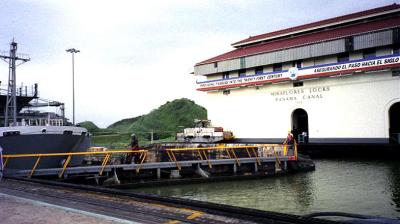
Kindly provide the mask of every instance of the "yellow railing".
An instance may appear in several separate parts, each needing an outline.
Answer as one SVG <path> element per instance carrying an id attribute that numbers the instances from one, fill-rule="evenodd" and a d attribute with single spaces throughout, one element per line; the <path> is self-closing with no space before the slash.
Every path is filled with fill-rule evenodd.
<path id="1" fill-rule="evenodd" d="M 262 144 L 264 145 L 240 146 L 227 146 L 227 145 L 212 147 L 190 148 L 177 148 L 165 149 L 170 161 L 175 162 L 178 169 L 181 170 L 181 166 L 174 153 L 175 152 L 190 152 L 188 151 L 196 152 L 196 150 L 200 160 L 206 160 L 210 168 L 212 168 L 212 164 L 210 160 L 207 155 L 207 152 L 214 150 L 221 150 L 225 151 L 229 159 L 235 159 L 237 165 L 240 166 L 240 157 L 237 156 L 235 152 L 236 150 L 243 149 L 247 151 L 248 158 L 255 158 L 258 165 L 261 165 L 260 157 L 256 151 L 259 147 L 272 147 L 274 152 L 272 156 L 276 157 L 278 162 L 280 163 L 279 156 L 276 152 L 275 147 L 284 147 L 284 145 L 276 144 Z M 287 154 L 287 149 L 285 153 L 284 151 L 284 156 L 288 155 Z"/>
<path id="2" fill-rule="evenodd" d="M 148 150 L 112 150 L 114 151 L 94 152 L 79 152 L 61 153 L 57 153 L 35 154 L 20 154 L 2 155 L 5 160 L 3 166 L 3 171 L 6 167 L 6 166 L 10 159 L 22 158 L 37 157 L 36 161 L 28 177 L 31 178 L 40 162 L 41 158 L 44 157 L 67 156 L 62 168 L 58 176 L 61 178 L 68 166 L 73 156 L 99 155 L 105 155 L 103 160 L 99 171 L 99 175 L 103 175 L 102 174 L 108 163 L 110 161 L 111 155 L 116 154 L 120 154 L 124 153 L 128 154 L 135 153 L 139 153 L 140 155 L 139 159 L 141 159 L 140 163 L 136 170 L 138 173 L 146 157 Z"/>
<path id="3" fill-rule="evenodd" d="M 294 140 L 293 149 L 293 155 L 296 161 L 298 158 L 298 145 L 296 141 L 297 140 Z M 287 155 L 289 150 L 289 146 L 288 144 L 284 144 L 284 147 L 283 152 L 286 157 Z"/>
<path id="4" fill-rule="evenodd" d="M 244 149 L 247 153 L 248 158 L 255 158 L 258 165 L 261 165 L 260 157 L 256 149 L 261 148 L 263 149 L 268 148 L 272 150 L 272 154 L 263 157 L 275 156 L 279 166 L 281 162 L 279 158 L 282 154 L 277 152 L 277 148 L 283 148 L 283 156 L 287 156 L 289 149 L 288 145 L 274 144 L 259 144 L 248 146 L 250 145 L 241 146 L 236 145 L 234 146 L 224 145 L 213 147 L 185 148 L 175 148 L 165 149 L 170 161 L 175 163 L 177 168 L 181 171 L 181 166 L 174 153 L 183 152 L 194 152 L 198 154 L 198 159 L 207 161 L 209 167 L 212 168 L 211 160 L 207 154 L 208 152 L 216 150 L 217 151 L 224 151 L 227 158 L 231 159 L 235 159 L 236 165 L 241 166 L 240 159 L 245 157 L 237 157 L 237 150 Z M 102 175 L 113 154 L 121 154 L 125 153 L 128 154 L 135 153 L 139 154 L 139 165 L 136 169 L 136 172 L 139 172 L 147 157 L 148 150 L 131 150 L 121 149 L 121 150 L 86 152 L 57 153 L 37 154 L 21 154 L 3 155 L 4 160 L 3 171 L 10 159 L 33 157 L 37 158 L 28 177 L 31 178 L 34 174 L 40 162 L 42 157 L 66 156 L 66 159 L 58 176 L 61 178 L 65 172 L 73 156 L 103 155 L 104 155 L 99 171 L 99 175 Z M 297 144 L 294 144 L 294 155 L 291 160 L 297 160 Z"/>

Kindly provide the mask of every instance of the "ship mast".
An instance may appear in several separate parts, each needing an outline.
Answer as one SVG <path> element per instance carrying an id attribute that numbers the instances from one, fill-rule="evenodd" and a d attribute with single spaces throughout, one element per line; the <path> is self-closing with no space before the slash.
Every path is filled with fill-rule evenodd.
<path id="1" fill-rule="evenodd" d="M 8 56 L 5 52 L 0 54 L 0 58 L 5 61 L 9 64 L 9 75 L 8 82 L 7 97 L 5 109 L 5 116 L 4 125 L 5 127 L 9 126 L 17 126 L 17 107 L 16 84 L 16 67 L 30 60 L 29 56 L 16 53 L 17 49 L 17 43 L 13 40 L 10 45 L 10 51 Z M 16 62 L 21 60 L 21 63 L 17 65 Z"/>

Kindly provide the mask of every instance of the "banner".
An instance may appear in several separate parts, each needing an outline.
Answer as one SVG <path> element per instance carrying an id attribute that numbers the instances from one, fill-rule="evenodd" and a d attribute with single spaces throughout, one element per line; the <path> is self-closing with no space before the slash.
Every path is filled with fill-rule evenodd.
<path id="1" fill-rule="evenodd" d="M 252 85 L 260 85 L 268 83 L 286 82 L 292 80 L 300 80 L 318 77 L 351 73 L 356 72 L 361 72 L 365 71 L 378 70 L 395 67 L 400 67 L 400 55 L 389 55 L 391 56 L 378 57 L 371 59 L 364 59 L 345 62 L 321 65 L 301 68 L 296 68 L 294 67 L 284 71 L 259 74 L 251 75 L 243 77 L 197 82 L 198 87 L 197 90 L 202 91 L 210 91 L 214 90 L 235 88 Z"/>

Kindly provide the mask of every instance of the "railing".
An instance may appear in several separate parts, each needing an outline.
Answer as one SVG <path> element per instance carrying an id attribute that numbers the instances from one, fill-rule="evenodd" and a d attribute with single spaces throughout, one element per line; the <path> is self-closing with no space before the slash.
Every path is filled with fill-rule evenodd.
<path id="1" fill-rule="evenodd" d="M 38 92 L 38 88 L 37 84 L 35 84 L 31 86 L 17 86 L 16 89 L 16 96 L 34 97 L 37 96 Z M 0 85 L 0 95 L 6 95 L 9 93 L 8 86 L 6 85 Z"/>
<path id="2" fill-rule="evenodd" d="M 293 161 L 298 159 L 297 152 L 297 144 L 294 144 L 292 148 L 288 145 L 276 144 L 261 144 L 257 145 L 223 145 L 212 147 L 184 148 L 174 148 L 164 149 L 170 161 L 175 163 L 176 167 L 181 171 L 182 165 L 179 163 L 185 161 L 176 156 L 185 156 L 185 152 L 191 152 L 190 159 L 196 158 L 199 160 L 206 161 L 209 167 L 212 168 L 212 160 L 217 159 L 234 159 L 234 164 L 241 165 L 241 159 L 248 158 L 255 158 L 256 164 L 261 165 L 261 159 L 268 157 L 275 157 L 277 165 L 281 166 L 281 156 L 288 157 L 287 160 Z M 32 154 L 26 154 L 0 155 L 1 162 L 0 167 L 2 172 L 5 169 L 10 159 L 27 158 L 31 157 L 36 158 L 36 160 L 28 176 L 29 179 L 33 176 L 40 162 L 42 157 L 56 157 L 65 156 L 66 158 L 60 171 L 57 177 L 62 178 L 71 160 L 75 156 L 80 156 L 103 155 L 98 174 L 102 175 L 105 169 L 109 163 L 113 154 L 138 154 L 139 158 L 136 169 L 137 174 L 139 172 L 143 164 L 146 160 L 149 150 L 128 150 L 124 149 L 122 150 L 102 151 L 62 153 Z M 4 163 L 1 159 L 5 159 Z M 216 158 L 209 158 L 214 156 Z"/>
<path id="3" fill-rule="evenodd" d="M 140 163 L 136 171 L 139 172 L 141 166 L 145 160 L 148 150 L 112 150 L 114 151 L 96 152 L 83 152 L 63 153 L 59 153 L 37 154 L 23 154 L 7 155 L 3 155 L 3 158 L 5 158 L 4 164 L 2 164 L 2 170 L 5 169 L 10 159 L 23 158 L 33 157 L 37 158 L 35 163 L 31 170 L 30 174 L 27 176 L 30 178 L 32 177 L 39 164 L 42 157 L 66 156 L 66 159 L 63 165 L 62 169 L 58 175 L 60 179 L 61 178 L 68 166 L 73 156 L 97 155 L 105 155 L 103 160 L 99 171 L 99 175 L 103 175 L 102 174 L 108 163 L 110 161 L 111 155 L 116 154 L 120 154 L 124 153 L 128 154 L 133 153 L 140 153 Z"/>
<path id="4" fill-rule="evenodd" d="M 293 155 L 289 155 L 290 156 L 294 157 L 294 160 L 297 160 L 298 158 L 298 145 L 296 141 L 297 140 L 294 140 L 294 144 L 293 145 L 287 144 L 282 145 L 284 146 L 284 155 L 287 155 L 289 154 L 290 148 L 292 145 L 293 147 L 292 146 L 293 151 Z"/>
<path id="5" fill-rule="evenodd" d="M 22 53 L 17 53 L 15 54 L 16 58 L 22 58 L 31 60 L 30 59 L 30 58 L 28 54 Z M 10 58 L 11 56 L 10 57 L 10 52 L 8 51 L 0 51 L 0 56 L 6 58 Z"/>
<path id="6" fill-rule="evenodd" d="M 23 126 L 64 126 L 64 119 L 62 118 L 53 118 L 49 119 L 44 117 L 45 118 L 34 118 L 22 119 L 21 124 Z"/>
<path id="7" fill-rule="evenodd" d="M 3 159 L 2 148 L 0 145 L 0 183 L 2 179 L 4 166 L 3 165 Z"/>
<path id="8" fill-rule="evenodd" d="M 175 154 L 177 152 L 191 152 L 197 154 L 199 160 L 206 160 L 210 169 L 212 166 L 211 160 L 213 160 L 209 158 L 209 153 L 213 151 L 225 152 L 224 157 L 231 159 L 235 159 L 235 163 L 240 167 L 240 159 L 245 157 L 237 156 L 238 150 L 245 150 L 247 154 L 248 158 L 255 158 L 258 165 L 261 165 L 261 162 L 259 154 L 256 150 L 260 149 L 264 150 L 270 148 L 268 149 L 272 149 L 269 154 L 267 151 L 266 155 L 262 155 L 262 157 L 270 157 L 274 156 L 279 164 L 281 163 L 279 158 L 282 154 L 277 148 L 283 148 L 283 152 L 283 156 L 288 156 L 288 153 L 290 150 L 288 145 L 274 144 L 262 144 L 264 145 L 241 146 L 229 146 L 225 145 L 213 147 L 186 148 L 171 148 L 165 150 L 168 156 L 170 161 L 175 163 L 178 170 L 181 170 L 181 166 Z M 293 155 L 290 156 L 289 160 L 297 160 L 297 144 L 294 144 Z"/>

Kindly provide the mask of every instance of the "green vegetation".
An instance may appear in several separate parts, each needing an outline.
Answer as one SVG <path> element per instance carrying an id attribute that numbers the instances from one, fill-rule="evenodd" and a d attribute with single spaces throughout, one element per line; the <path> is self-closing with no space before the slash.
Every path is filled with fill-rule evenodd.
<path id="1" fill-rule="evenodd" d="M 77 124 L 77 125 L 85 128 L 90 132 L 93 133 L 100 131 L 100 128 L 92 122 L 90 121 L 86 121 L 82 122 Z"/>
<path id="2" fill-rule="evenodd" d="M 113 131 L 115 130 L 106 129 L 102 129 L 100 128 L 92 122 L 90 121 L 85 121 L 83 122 L 77 124 L 77 125 L 85 128 L 93 135 L 109 135 L 118 134 L 118 132 Z"/>
<path id="3" fill-rule="evenodd" d="M 117 148 L 121 149 L 129 147 L 130 137 L 131 134 L 127 133 L 120 133 L 105 135 L 99 134 L 101 135 L 94 133 L 91 140 L 92 146 L 101 146 L 109 148 Z"/>
<path id="4" fill-rule="evenodd" d="M 166 103 L 148 114 L 132 118 L 124 119 L 114 123 L 105 129 L 101 129 L 99 128 L 91 122 L 82 122 L 81 126 L 86 128 L 93 134 L 92 141 L 92 145 L 97 146 L 104 146 L 110 148 L 123 148 L 127 147 L 130 141 L 130 134 L 135 133 L 138 137 L 141 146 L 150 143 L 151 135 L 156 142 L 161 141 L 171 141 L 175 140 L 176 133 L 181 132 L 184 128 L 194 126 L 194 119 L 207 119 L 207 112 L 205 108 L 188 99 L 183 98 Z"/>
<path id="5" fill-rule="evenodd" d="M 129 129 L 130 125 L 135 122 L 143 116 L 139 116 L 137 117 L 124 119 L 116 122 L 107 127 L 107 129 L 115 130 L 120 131 L 125 131 Z"/>

